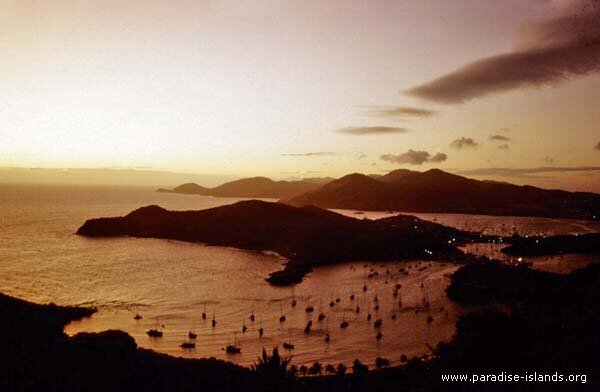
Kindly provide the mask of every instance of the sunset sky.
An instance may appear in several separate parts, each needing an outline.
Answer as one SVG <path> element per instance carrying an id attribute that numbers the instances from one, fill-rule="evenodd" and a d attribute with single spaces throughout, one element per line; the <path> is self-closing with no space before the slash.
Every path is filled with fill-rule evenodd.
<path id="1" fill-rule="evenodd" d="M 0 0 L 0 79 L 0 167 L 81 168 L 125 168 L 228 176 L 266 175 L 275 178 L 339 176 L 350 172 L 379 173 L 401 167 L 421 171 L 435 166 L 461 174 L 545 186 L 600 191 L 600 2 L 589 0 L 327 1 L 230 1 L 154 0 L 134 1 Z"/>

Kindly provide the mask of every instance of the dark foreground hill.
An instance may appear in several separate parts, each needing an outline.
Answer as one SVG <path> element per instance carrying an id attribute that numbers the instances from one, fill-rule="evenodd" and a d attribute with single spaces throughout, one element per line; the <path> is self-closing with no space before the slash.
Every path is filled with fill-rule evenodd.
<path id="1" fill-rule="evenodd" d="M 99 391 L 196 390 L 227 391 L 260 390 L 249 370 L 226 362 L 214 359 L 183 360 L 156 353 L 152 351 L 138 348 L 133 338 L 122 331 L 107 331 L 100 333 L 83 333 L 69 339 L 63 332 L 63 327 L 70 321 L 90 316 L 95 311 L 90 309 L 35 304 L 0 294 L 0 391 Z"/>
<path id="2" fill-rule="evenodd" d="M 242 249 L 275 251 L 289 260 L 284 270 L 273 273 L 268 279 L 269 283 L 281 285 L 298 283 L 313 266 L 351 261 L 364 260 L 381 261 L 411 259 L 430 259 L 461 260 L 465 255 L 455 247 L 470 235 L 435 223 L 420 220 L 414 217 L 401 215 L 378 220 L 356 219 L 311 206 L 299 208 L 279 203 L 274 203 L 252 200 L 215 208 L 197 211 L 169 211 L 157 206 L 142 207 L 123 217 L 93 219 L 88 221 L 78 229 L 77 234 L 94 237 L 119 236 L 152 237 L 204 243 L 211 245 L 230 246 Z"/>
<path id="3" fill-rule="evenodd" d="M 600 263 L 595 263 L 566 275 L 559 275 L 533 270 L 523 266 L 517 267 L 493 263 L 465 265 L 452 276 L 452 282 L 447 291 L 449 298 L 460 303 L 471 304 L 505 304 L 509 311 L 501 312 L 487 312 L 487 316 L 473 315 L 462 318 L 457 324 L 458 338 L 438 349 L 438 354 L 444 359 L 441 365 L 451 367 L 453 361 L 460 361 L 464 367 L 483 368 L 499 368 L 550 373 L 587 374 L 587 382 L 598 386 L 600 382 L 600 303 Z M 552 386 L 558 389 L 575 389 L 586 386 L 558 382 Z M 484 363 L 474 359 L 485 355 L 486 352 L 494 352 Z"/>
<path id="4" fill-rule="evenodd" d="M 522 256 L 538 256 L 557 255 L 571 253 L 596 254 L 600 255 L 600 233 L 588 233 L 590 234 L 574 235 L 540 236 L 530 236 L 520 237 L 514 236 L 508 240 L 511 245 L 502 249 L 503 253 Z"/>
<path id="5" fill-rule="evenodd" d="M 600 194 L 543 189 L 530 186 L 519 186 L 506 183 L 475 180 L 433 169 L 422 173 L 403 170 L 394 171 L 384 176 L 374 178 L 360 174 L 351 174 L 326 184 L 317 189 L 283 200 L 287 204 L 298 206 L 312 205 L 324 208 L 367 210 L 380 210 L 447 213 L 531 216 L 589 219 L 600 219 Z"/>
<path id="6" fill-rule="evenodd" d="M 275 181 L 265 177 L 253 177 L 232 181 L 213 188 L 207 188 L 194 183 L 183 184 L 172 189 L 172 190 L 162 188 L 157 191 L 160 192 L 205 195 L 205 196 L 226 197 L 261 198 L 273 198 L 277 199 L 286 198 L 316 189 L 330 180 L 328 179 L 309 179 L 293 181 Z"/>

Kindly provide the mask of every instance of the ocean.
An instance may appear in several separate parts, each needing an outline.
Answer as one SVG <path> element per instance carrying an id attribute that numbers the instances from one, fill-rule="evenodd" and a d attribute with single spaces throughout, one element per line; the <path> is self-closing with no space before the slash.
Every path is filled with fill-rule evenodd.
<path id="1" fill-rule="evenodd" d="M 296 346 L 287 353 L 295 364 L 352 362 L 356 358 L 372 365 L 376 357 L 386 357 L 395 365 L 402 356 L 427 355 L 430 347 L 453 336 L 457 317 L 472 309 L 450 302 L 445 295 L 449 275 L 458 267 L 447 263 L 422 261 L 379 263 L 358 262 L 317 268 L 295 289 L 270 286 L 264 279 L 271 272 L 280 268 L 285 260 L 269 252 L 254 252 L 158 239 L 124 238 L 91 239 L 75 235 L 76 230 L 87 219 L 104 216 L 120 216 L 142 206 L 155 204 L 171 210 L 203 209 L 233 203 L 242 199 L 158 193 L 153 188 L 133 187 L 4 185 L 0 186 L 0 292 L 34 302 L 97 307 L 99 311 L 90 318 L 69 324 L 64 331 L 69 334 L 116 329 L 124 330 L 135 338 L 138 345 L 171 355 L 191 358 L 216 357 L 247 366 L 254 362 L 263 348 L 269 350 L 289 340 Z M 476 216 L 456 214 L 414 214 L 423 218 L 458 227 L 503 234 L 516 229 L 521 233 L 539 234 L 580 233 L 600 231 L 600 223 L 557 219 Z M 536 260 L 542 268 L 563 272 L 587 259 L 576 255 L 572 259 L 550 258 Z M 195 350 L 184 350 L 179 347 L 191 329 L 198 335 Z M 337 211 L 361 219 L 385 216 L 391 213 Z M 240 354 L 230 356 L 222 349 L 237 340 L 242 350 Z M 158 325 L 165 335 L 158 339 L 149 338 L 145 331 Z M 378 342 L 373 322 L 377 317 L 382 319 L 382 338 Z M 395 284 L 402 285 L 397 296 L 392 295 Z M 310 319 L 313 323 L 310 333 L 303 331 Z M 326 318 L 319 322 L 316 316 L 322 311 Z M 347 329 L 339 328 L 342 321 L 350 323 Z M 316 309 L 311 314 L 304 310 L 309 305 Z M 328 331 L 331 338 L 328 344 L 323 338 Z M 262 338 L 258 333 L 259 328 L 265 329 Z M 217 324 L 211 327 L 213 313 Z M 287 316 L 284 322 L 278 321 L 281 315 Z M 143 319 L 133 320 L 138 312 Z M 367 323 L 367 313 L 374 319 Z M 290 306 L 294 298 L 298 305 Z"/>

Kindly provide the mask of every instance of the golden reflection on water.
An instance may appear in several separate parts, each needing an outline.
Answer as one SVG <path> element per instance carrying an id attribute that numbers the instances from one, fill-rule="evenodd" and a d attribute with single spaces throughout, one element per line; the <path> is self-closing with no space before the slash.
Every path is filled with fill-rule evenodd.
<path id="1" fill-rule="evenodd" d="M 1 185 L 0 190 L 0 292 L 40 303 L 53 302 L 64 305 L 90 305 L 99 307 L 99 312 L 90 318 L 67 326 L 67 333 L 121 329 L 131 334 L 140 346 L 179 356 L 190 357 L 214 356 L 247 365 L 254 361 L 263 347 L 269 349 L 291 338 L 294 345 L 293 361 L 298 364 L 319 360 L 323 363 L 349 362 L 357 358 L 371 364 L 378 355 L 397 363 L 401 355 L 418 355 L 430 352 L 427 346 L 452 337 L 457 317 L 466 310 L 448 301 L 444 290 L 449 281 L 447 277 L 456 267 L 439 263 L 390 263 L 383 265 L 356 263 L 317 268 L 294 291 L 298 306 L 291 308 L 292 289 L 269 286 L 264 280 L 268 273 L 281 268 L 282 260 L 275 255 L 163 240 L 126 238 L 92 239 L 77 236 L 73 234 L 86 219 L 102 216 L 119 216 L 145 205 L 155 204 L 174 210 L 202 209 L 235 202 L 239 199 L 157 193 L 151 188 L 38 186 L 15 186 Z M 522 232 L 579 232 L 600 231 L 593 223 L 568 220 L 474 216 L 455 214 L 416 214 L 423 218 L 463 228 L 505 230 L 509 221 Z M 374 298 L 376 293 L 379 300 L 383 338 L 377 343 L 373 321 L 366 323 L 368 309 L 376 317 Z M 198 334 L 196 350 L 183 351 L 179 346 L 191 328 Z M 236 356 L 227 356 L 222 349 L 232 339 L 235 331 L 243 352 Z M 156 325 L 156 317 L 164 329 L 164 338 L 151 340 L 145 332 Z M 362 293 L 363 282 L 372 268 L 380 274 L 367 280 L 368 292 Z M 321 323 L 316 320 L 320 301 L 327 316 Z M 387 214 L 367 212 L 359 217 L 376 218 Z M 392 297 L 393 285 L 402 284 L 398 298 Z M 308 335 L 303 332 L 309 319 L 313 319 L 313 327 Z M 209 325 L 213 311 L 218 322 L 215 330 Z M 310 301 L 316 312 L 308 315 L 304 310 Z M 328 324 L 331 336 L 329 345 L 323 340 Z M 328 307 L 332 297 L 341 299 L 334 307 Z M 338 328 L 342 320 L 350 323 L 347 329 Z M 205 322 L 200 318 L 204 308 L 209 316 Z M 254 323 L 248 320 L 253 308 L 256 316 Z M 259 339 L 257 328 L 264 327 L 264 336 Z M 280 313 L 286 313 L 286 322 L 279 323 Z M 144 317 L 138 321 L 132 319 L 138 311 Z M 424 299 L 429 302 L 429 311 L 424 311 Z M 398 268 L 408 269 L 409 275 L 402 274 Z M 358 315 L 355 311 L 357 302 L 362 310 Z M 356 297 L 354 302 L 348 298 L 353 292 Z M 426 322 L 430 313 L 434 321 Z M 355 211 L 342 211 L 353 216 Z M 248 329 L 242 333 L 244 323 Z"/>

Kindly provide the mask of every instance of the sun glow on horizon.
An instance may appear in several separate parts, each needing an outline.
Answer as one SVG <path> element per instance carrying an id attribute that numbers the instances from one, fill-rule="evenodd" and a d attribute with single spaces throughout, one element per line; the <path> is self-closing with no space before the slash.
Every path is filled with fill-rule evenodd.
<path id="1" fill-rule="evenodd" d="M 232 176 L 264 175 L 276 178 L 340 176 L 349 172 L 383 173 L 398 167 L 424 170 L 433 167 L 457 171 L 482 168 L 516 168 L 593 166 L 600 164 L 597 126 L 600 114 L 596 107 L 600 77 L 593 73 L 551 87 L 521 88 L 482 96 L 462 104 L 449 104 L 403 93 L 408 89 L 436 78 L 469 63 L 518 48 L 520 30 L 541 20 L 551 20 L 566 8 L 534 1 L 501 3 L 441 2 L 366 3 L 350 1 L 286 3 L 267 1 L 242 6 L 237 2 L 93 1 L 22 2 L 5 0 L 0 18 L 0 46 L 6 60 L 0 66 L 4 82 L 0 108 L 0 166 L 73 168 L 140 167 L 154 170 Z M 554 185 L 587 190 L 599 178 L 596 171 L 574 181 L 558 171 L 552 174 Z M 451 144 L 460 138 L 474 140 L 468 144 Z"/>

